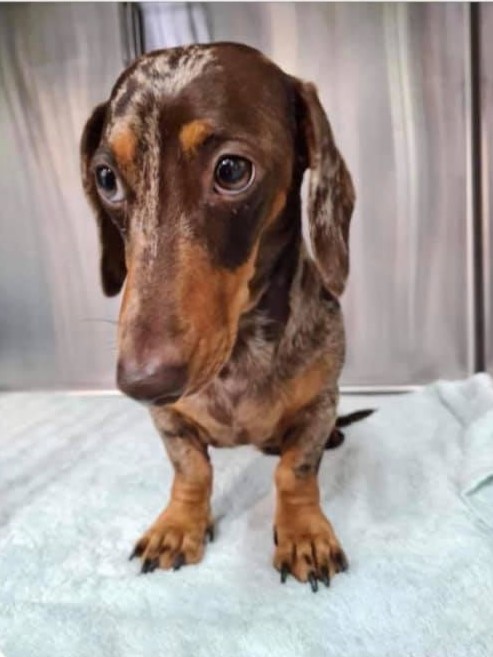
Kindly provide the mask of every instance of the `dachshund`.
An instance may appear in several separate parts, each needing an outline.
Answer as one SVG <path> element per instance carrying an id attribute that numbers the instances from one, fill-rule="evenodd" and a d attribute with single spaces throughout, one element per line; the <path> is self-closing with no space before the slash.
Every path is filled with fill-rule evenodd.
<path id="1" fill-rule="evenodd" d="M 168 505 L 136 545 L 132 555 L 142 559 L 142 572 L 179 567 L 202 560 L 207 537 L 212 538 L 211 496 L 213 475 L 207 448 L 249 444 L 280 457 L 275 473 L 274 564 L 283 583 L 289 574 L 314 589 L 348 567 L 347 559 L 320 504 L 318 468 L 329 437 L 340 443 L 341 436 L 335 428 L 339 377 L 345 356 L 345 337 L 340 302 L 349 270 L 349 226 L 355 200 L 353 184 L 313 84 L 288 75 L 257 50 L 239 43 L 212 43 L 154 51 L 140 57 L 118 78 L 108 101 L 96 106 L 86 124 L 81 138 L 81 170 L 84 190 L 97 219 L 101 249 L 102 289 L 107 296 L 117 295 L 124 286 L 118 321 L 117 385 L 123 393 L 147 405 L 175 471 Z M 305 171 L 309 170 L 307 245 L 302 237 L 300 189 Z"/>

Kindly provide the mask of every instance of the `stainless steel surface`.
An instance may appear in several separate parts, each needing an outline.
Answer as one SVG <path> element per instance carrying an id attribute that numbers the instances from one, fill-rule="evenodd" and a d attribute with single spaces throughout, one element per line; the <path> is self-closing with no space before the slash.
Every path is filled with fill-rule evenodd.
<path id="1" fill-rule="evenodd" d="M 194 42 L 205 43 L 210 41 L 210 34 L 207 16 L 207 11 L 203 3 L 193 2 L 176 2 L 168 3 L 150 2 L 148 3 L 138 3 L 142 19 L 145 51 L 184 45 Z"/>
<path id="2" fill-rule="evenodd" d="M 290 73 L 315 81 L 341 147 L 355 179 L 358 198 L 351 236 L 352 273 L 344 302 L 348 339 L 348 354 L 343 383 L 349 385 L 402 385 L 420 383 L 439 377 L 457 378 L 473 372 L 473 320 L 470 134 L 470 91 L 468 6 L 461 4 L 206 3 L 212 40 L 243 41 L 261 49 Z M 169 43 L 153 38 L 152 47 L 161 47 Z"/>
<path id="3" fill-rule="evenodd" d="M 96 227 L 82 192 L 79 172 L 78 145 L 82 128 L 93 106 L 105 99 L 122 66 L 123 59 L 118 8 L 116 4 L 5 4 L 0 7 L 0 317 L 0 386 L 6 388 L 112 386 L 114 378 L 114 327 L 99 320 L 115 318 L 117 303 L 103 299 L 99 284 Z"/>
<path id="4" fill-rule="evenodd" d="M 461 4 L 194 3 L 175 7 L 163 3 L 141 6 L 147 48 L 199 40 L 238 40 L 259 47 L 291 73 L 316 82 L 339 143 L 355 179 L 358 196 L 351 237 L 352 273 L 344 303 L 348 338 L 348 354 L 343 383 L 350 386 L 408 386 L 439 377 L 458 378 L 472 372 L 473 334 L 472 253 L 470 137 L 469 132 L 470 91 L 468 41 L 468 6 Z M 114 379 L 114 326 L 103 321 L 116 319 L 118 302 L 104 299 L 98 285 L 96 229 L 80 188 L 78 168 L 78 142 L 82 126 L 93 105 L 106 98 L 126 56 L 117 5 L 103 4 L 0 5 L 0 193 L 0 386 L 11 388 L 36 387 L 111 387 Z"/>
<path id="5" fill-rule="evenodd" d="M 124 58 L 123 63 L 125 67 L 129 65 L 144 52 L 142 15 L 138 3 L 129 2 L 125 2 L 120 4 L 120 13 L 124 54 Z"/>
<path id="6" fill-rule="evenodd" d="M 481 138 L 483 173 L 482 179 L 483 199 L 483 231 L 484 293 L 485 315 L 485 352 L 487 370 L 493 374 L 493 226 L 493 43 L 491 37 L 493 26 L 493 5 L 483 3 L 480 8 L 480 33 L 481 55 L 480 67 L 482 84 L 481 93 L 481 111 L 482 115 Z"/>

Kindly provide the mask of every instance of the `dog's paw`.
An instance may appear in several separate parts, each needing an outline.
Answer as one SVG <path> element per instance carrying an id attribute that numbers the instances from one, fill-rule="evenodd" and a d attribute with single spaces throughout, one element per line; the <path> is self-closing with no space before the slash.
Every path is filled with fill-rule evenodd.
<path id="1" fill-rule="evenodd" d="M 275 568 L 281 573 L 281 583 L 285 582 L 289 573 L 301 582 L 309 582 L 313 592 L 317 592 L 319 580 L 329 587 L 331 578 L 337 573 L 347 570 L 348 564 L 346 557 L 329 522 L 320 509 L 297 509 L 296 513 L 280 513 L 276 519 L 276 524 L 274 528 L 274 542 L 276 546 L 273 564 Z"/>
<path id="2" fill-rule="evenodd" d="M 208 510 L 201 511 L 195 507 L 171 503 L 168 506 L 136 544 L 130 558 L 140 557 L 142 562 L 141 573 L 147 573 L 152 572 L 157 568 L 178 570 L 182 565 L 198 563 L 202 559 L 206 540 L 213 541 L 213 525 Z"/>

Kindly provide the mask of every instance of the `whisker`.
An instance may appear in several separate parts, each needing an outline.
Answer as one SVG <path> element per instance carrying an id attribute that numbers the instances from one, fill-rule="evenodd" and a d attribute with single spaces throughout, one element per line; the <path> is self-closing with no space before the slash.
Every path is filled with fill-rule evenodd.
<path id="1" fill-rule="evenodd" d="M 118 321 L 116 320 L 109 319 L 105 318 L 82 318 L 81 321 L 84 322 L 97 322 L 106 323 L 114 325 L 118 325 Z"/>

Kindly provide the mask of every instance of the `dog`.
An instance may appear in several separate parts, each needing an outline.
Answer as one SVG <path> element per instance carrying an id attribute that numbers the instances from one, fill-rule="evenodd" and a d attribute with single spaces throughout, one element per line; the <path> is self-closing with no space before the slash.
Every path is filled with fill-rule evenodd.
<path id="1" fill-rule="evenodd" d="M 123 393 L 147 405 L 175 471 L 168 505 L 137 543 L 132 555 L 142 559 L 142 573 L 199 563 L 214 529 L 210 502 L 213 476 L 207 448 L 248 444 L 281 457 L 275 471 L 274 565 L 283 583 L 289 574 L 316 589 L 348 566 L 347 558 L 321 506 L 317 474 L 328 438 L 340 443 L 336 422 L 339 376 L 344 362 L 345 338 L 340 300 L 349 272 L 349 227 L 355 199 L 353 183 L 313 84 L 288 75 L 256 49 L 236 43 L 214 43 L 154 51 L 139 58 L 119 76 L 108 100 L 95 108 L 85 126 L 81 141 L 82 184 L 97 219 L 101 248 L 102 288 L 107 296 L 117 295 L 124 286 L 118 322 L 117 384 Z M 305 171 L 309 171 L 308 213 L 310 253 L 302 238 L 300 189 Z"/>

